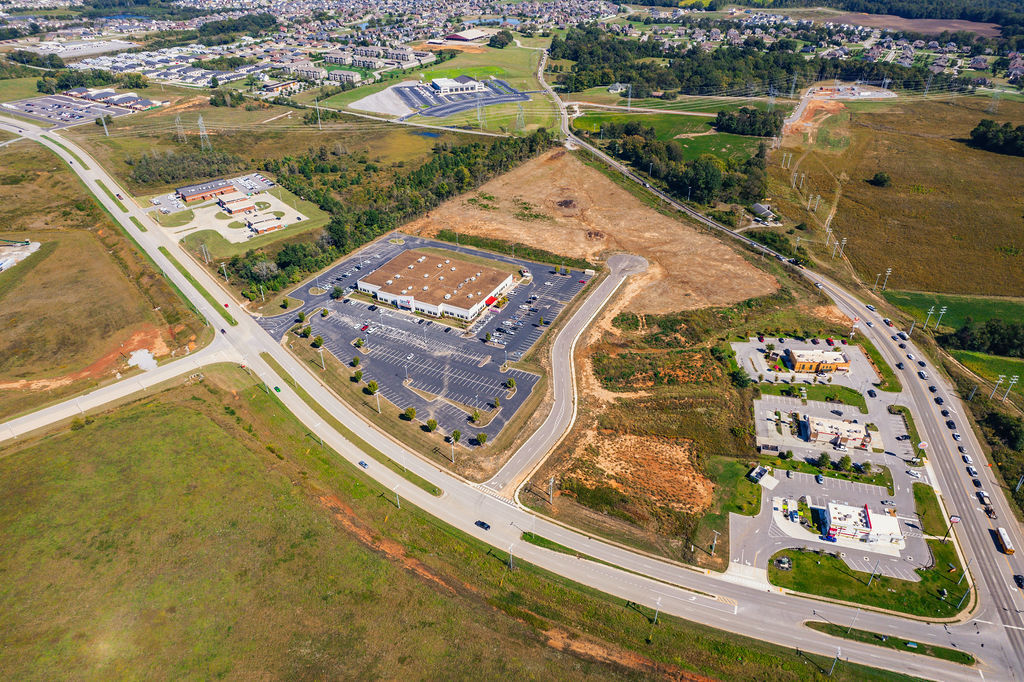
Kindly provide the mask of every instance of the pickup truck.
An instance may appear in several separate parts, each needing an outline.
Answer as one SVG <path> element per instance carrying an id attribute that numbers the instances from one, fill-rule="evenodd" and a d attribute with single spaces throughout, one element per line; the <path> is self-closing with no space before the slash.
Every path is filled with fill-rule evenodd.
<path id="1" fill-rule="evenodd" d="M 976 493 L 979 500 L 983 505 L 987 506 L 991 506 L 991 500 L 989 496 L 986 491 L 981 490 Z"/>

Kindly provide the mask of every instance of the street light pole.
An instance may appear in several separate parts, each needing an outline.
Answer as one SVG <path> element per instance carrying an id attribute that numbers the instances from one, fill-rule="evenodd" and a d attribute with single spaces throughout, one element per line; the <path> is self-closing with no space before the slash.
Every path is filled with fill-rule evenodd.
<path id="1" fill-rule="evenodd" d="M 711 549 L 711 556 L 714 557 L 717 543 L 718 536 L 720 535 L 720 532 L 715 530 L 711 531 L 715 534 Z"/>

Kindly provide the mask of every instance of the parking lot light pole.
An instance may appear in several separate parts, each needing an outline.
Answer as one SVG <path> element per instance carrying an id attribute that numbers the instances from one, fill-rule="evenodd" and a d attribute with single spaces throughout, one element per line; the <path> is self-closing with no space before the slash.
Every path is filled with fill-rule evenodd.
<path id="1" fill-rule="evenodd" d="M 378 391 L 375 391 L 374 394 L 376 397 L 377 404 L 378 414 L 381 414 L 380 400 L 379 393 L 379 388 Z"/>
<path id="2" fill-rule="evenodd" d="M 715 535 L 712 545 L 711 550 L 711 557 L 714 557 L 717 543 L 718 536 L 721 535 L 719 531 L 714 530 L 712 531 Z"/>

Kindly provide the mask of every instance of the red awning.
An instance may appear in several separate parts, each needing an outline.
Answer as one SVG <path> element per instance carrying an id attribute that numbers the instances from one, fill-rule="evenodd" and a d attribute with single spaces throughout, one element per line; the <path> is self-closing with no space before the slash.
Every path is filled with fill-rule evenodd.
<path id="1" fill-rule="evenodd" d="M 489 306 L 490 305 L 497 301 L 497 297 L 491 296 L 486 299 L 485 304 Z"/>

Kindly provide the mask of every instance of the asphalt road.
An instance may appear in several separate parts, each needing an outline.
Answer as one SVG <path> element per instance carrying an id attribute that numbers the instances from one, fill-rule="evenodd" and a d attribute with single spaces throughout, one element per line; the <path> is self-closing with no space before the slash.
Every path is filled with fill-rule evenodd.
<path id="1" fill-rule="evenodd" d="M 612 595 L 725 630 L 829 656 L 842 646 L 842 658 L 936 680 L 979 680 L 979 671 L 914 654 L 889 652 L 870 645 L 835 638 L 798 626 L 804 620 L 825 618 L 844 625 L 857 618 L 858 627 L 949 647 L 951 642 L 977 656 L 988 679 L 1022 679 L 1018 626 L 1009 623 L 1020 615 L 1002 610 L 1016 598 L 1003 592 L 1001 596 L 989 595 L 995 583 L 988 579 L 979 583 L 983 619 L 946 627 L 897 616 L 811 601 L 730 577 L 711 574 L 590 537 L 537 516 L 506 501 L 488 487 L 470 484 L 413 455 L 361 418 L 340 401 L 221 291 L 215 279 L 187 255 L 133 203 L 123 212 L 95 183 L 100 179 L 115 192 L 119 186 L 82 148 L 52 132 L 45 133 L 90 165 L 88 171 L 33 126 L 0 118 L 0 127 L 37 141 L 65 160 L 100 201 L 204 316 L 219 328 L 221 318 L 214 309 L 157 249 L 162 245 L 171 251 L 201 285 L 223 302 L 239 324 L 218 335 L 213 352 L 240 359 L 256 376 L 281 389 L 276 395 L 291 412 L 330 447 L 354 464 L 366 456 L 321 419 L 258 355 L 269 352 L 304 390 L 367 442 L 445 491 L 435 498 L 384 467 L 371 464 L 367 472 L 382 487 L 454 527 L 540 567 Z M 52 424 L 74 409 L 76 398 L 18 420 L 18 433 Z M 520 541 L 523 530 L 532 531 L 601 561 L 596 562 L 546 550 Z M 572 330 L 582 329 L 596 311 L 586 304 L 575 313 L 556 342 L 574 342 Z M 560 391 L 547 428 L 552 435 L 571 407 L 572 390 Z M 134 377 L 101 390 L 106 398 L 128 397 L 140 388 Z M 570 365 L 556 364 L 556 381 L 572 381 Z M 493 526 L 487 532 L 473 525 L 476 519 L 485 519 Z M 991 558 L 977 562 L 986 573 L 994 571 Z M 0 441 L 11 437 L 12 429 L 0 425 Z M 150 228 L 145 233 L 133 225 L 131 216 Z M 1010 519 L 1004 500 L 999 501 L 1001 517 Z M 917 416 L 921 406 L 915 393 L 912 408 Z M 182 362 L 173 369 L 179 373 L 191 369 Z M 196 353 L 191 359 L 219 360 Z"/>

